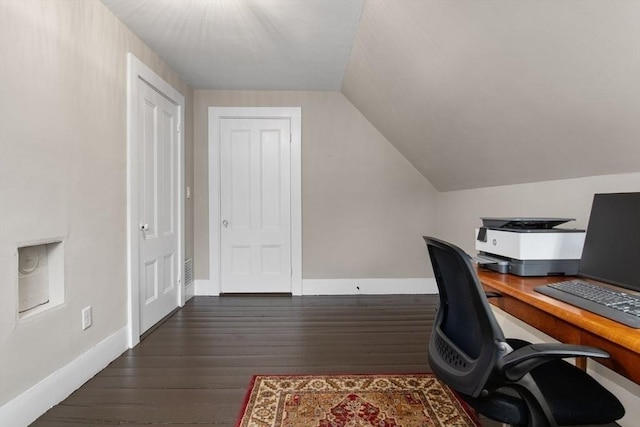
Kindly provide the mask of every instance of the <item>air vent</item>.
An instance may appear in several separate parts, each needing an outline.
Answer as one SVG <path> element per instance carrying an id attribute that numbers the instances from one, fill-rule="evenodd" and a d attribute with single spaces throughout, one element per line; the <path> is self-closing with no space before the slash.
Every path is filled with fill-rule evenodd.
<path id="1" fill-rule="evenodd" d="M 191 284 L 193 280 L 193 261 L 190 257 L 190 259 L 185 260 L 184 269 L 184 280 L 185 284 L 183 285 L 187 286 Z"/>

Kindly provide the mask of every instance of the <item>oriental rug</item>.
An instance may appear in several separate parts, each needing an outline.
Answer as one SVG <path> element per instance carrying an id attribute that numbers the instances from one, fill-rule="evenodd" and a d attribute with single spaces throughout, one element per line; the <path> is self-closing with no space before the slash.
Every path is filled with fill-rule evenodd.
<path id="1" fill-rule="evenodd" d="M 454 393 L 431 374 L 409 374 L 401 375 L 264 376 L 254 376 L 236 427 L 361 427 L 370 426 L 381 427 L 480 426 L 473 413 L 457 399 Z"/>

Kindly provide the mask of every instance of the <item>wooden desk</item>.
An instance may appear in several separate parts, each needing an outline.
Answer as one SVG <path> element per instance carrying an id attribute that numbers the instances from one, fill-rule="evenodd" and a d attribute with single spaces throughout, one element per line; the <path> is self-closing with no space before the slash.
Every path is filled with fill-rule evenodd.
<path id="1" fill-rule="evenodd" d="M 493 272 L 479 268 L 478 273 L 481 283 L 486 290 L 500 293 L 502 298 L 489 298 L 490 303 L 561 342 L 594 346 L 611 353 L 611 359 L 593 359 L 640 385 L 640 330 L 628 327 L 595 314 L 535 292 L 534 287 L 563 280 L 563 277 L 523 277 Z"/>

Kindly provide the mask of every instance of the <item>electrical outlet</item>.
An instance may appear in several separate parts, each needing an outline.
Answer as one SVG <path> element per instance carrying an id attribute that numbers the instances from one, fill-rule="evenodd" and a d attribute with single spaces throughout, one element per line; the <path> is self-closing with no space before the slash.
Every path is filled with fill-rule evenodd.
<path id="1" fill-rule="evenodd" d="M 92 324 L 92 308 L 93 307 L 89 306 L 82 310 L 82 329 L 85 330 L 91 326 Z"/>

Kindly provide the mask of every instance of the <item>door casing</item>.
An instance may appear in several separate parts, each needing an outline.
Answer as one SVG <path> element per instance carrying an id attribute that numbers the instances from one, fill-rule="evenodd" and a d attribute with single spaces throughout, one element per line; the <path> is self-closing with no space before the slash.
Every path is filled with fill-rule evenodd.
<path id="1" fill-rule="evenodd" d="M 221 189 L 220 168 L 220 120 L 230 118 L 289 118 L 291 125 L 291 172 L 291 263 L 292 271 L 291 290 L 293 295 L 302 295 L 302 190 L 301 167 L 301 107 L 209 107 L 208 116 L 209 132 L 208 136 L 209 160 L 209 258 L 210 278 L 205 289 L 199 288 L 196 292 L 201 295 L 219 295 L 221 271 L 220 266 L 221 221 L 220 210 Z"/>
<path id="2" fill-rule="evenodd" d="M 185 107 L 185 97 L 138 59 L 132 53 L 128 53 L 127 58 L 128 69 L 127 82 L 127 247 L 128 317 L 128 344 L 131 349 L 140 342 L 140 315 L 139 250 L 139 157 L 138 142 L 136 138 L 136 129 L 139 124 L 138 115 L 138 86 L 141 81 L 151 86 L 166 97 L 178 107 L 179 123 L 179 140 L 177 180 L 178 223 L 178 270 L 180 278 L 178 288 L 176 307 L 185 305 L 185 294 L 182 274 L 184 263 L 185 232 L 184 219 L 185 206 L 184 195 L 184 132 L 183 128 Z"/>

